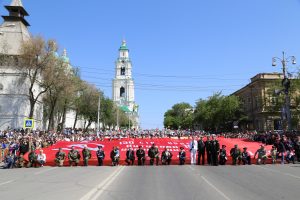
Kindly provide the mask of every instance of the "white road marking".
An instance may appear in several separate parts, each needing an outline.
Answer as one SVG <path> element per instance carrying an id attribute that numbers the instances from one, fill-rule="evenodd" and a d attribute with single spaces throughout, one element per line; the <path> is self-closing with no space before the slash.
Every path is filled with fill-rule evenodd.
<path id="1" fill-rule="evenodd" d="M 84 196 L 81 198 L 79 199 L 82 200 L 93 200 L 98 198 L 108 186 L 112 183 L 125 167 L 123 166 L 116 169 L 112 174 L 99 184 L 91 190 Z"/>
<path id="2" fill-rule="evenodd" d="M 39 175 L 53 170 L 57 169 L 57 167 L 52 167 L 54 168 L 51 168 L 38 172 L 35 173 L 35 175 Z"/>
<path id="3" fill-rule="evenodd" d="M 0 186 L 8 184 L 14 182 L 16 180 L 11 180 L 6 182 L 0 183 Z"/>
<path id="4" fill-rule="evenodd" d="M 285 173 L 278 170 L 271 169 L 266 167 L 261 167 L 263 166 L 256 165 L 257 167 L 267 170 L 280 174 L 288 176 L 295 178 L 300 179 L 300 177 L 289 173 Z"/>
<path id="5" fill-rule="evenodd" d="M 196 170 L 190 166 L 188 166 L 192 171 Z"/>
<path id="6" fill-rule="evenodd" d="M 210 186 L 215 190 L 222 196 L 224 197 L 224 199 L 228 200 L 232 200 L 228 197 L 221 191 L 215 186 L 210 182 L 203 176 L 200 177 Z"/>

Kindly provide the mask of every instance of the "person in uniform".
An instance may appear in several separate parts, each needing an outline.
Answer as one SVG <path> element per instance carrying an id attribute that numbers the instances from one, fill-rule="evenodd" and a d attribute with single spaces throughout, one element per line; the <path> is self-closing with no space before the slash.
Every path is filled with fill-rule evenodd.
<path id="1" fill-rule="evenodd" d="M 126 162 L 128 166 L 130 165 L 134 165 L 135 157 L 135 152 L 134 151 L 130 146 L 126 152 Z"/>
<path id="2" fill-rule="evenodd" d="M 110 157 L 112 161 L 112 166 L 117 166 L 119 165 L 120 153 L 117 147 L 113 147 L 113 148 L 110 154 Z"/>
<path id="3" fill-rule="evenodd" d="M 172 158 L 173 154 L 166 148 L 165 149 L 162 153 L 161 158 L 162 165 L 170 165 Z"/>
<path id="4" fill-rule="evenodd" d="M 28 155 L 28 164 L 27 166 L 28 168 L 33 167 L 37 167 L 37 153 L 35 151 L 34 147 L 31 147 L 31 150 Z"/>
<path id="5" fill-rule="evenodd" d="M 230 154 L 232 158 L 232 165 L 237 165 L 237 160 L 239 165 L 240 165 L 242 160 L 241 154 L 241 150 L 239 149 L 237 144 L 235 145 L 234 146 L 230 151 Z"/>
<path id="6" fill-rule="evenodd" d="M 59 148 L 59 150 L 55 155 L 55 160 L 54 160 L 56 164 L 56 166 L 61 167 L 63 166 L 66 155 L 65 152 L 62 151 L 62 148 Z"/>
<path id="7" fill-rule="evenodd" d="M 247 147 L 244 147 L 243 150 L 242 155 L 241 153 L 243 165 L 247 165 L 245 164 L 250 165 L 251 165 L 251 158 L 250 154 L 247 150 Z"/>
<path id="8" fill-rule="evenodd" d="M 217 139 L 216 139 L 217 137 L 214 133 L 212 136 L 212 140 L 210 142 L 210 147 L 211 161 L 211 165 L 216 166 L 218 166 L 219 162 L 218 164 L 218 158 L 220 149 L 220 145 Z"/>
<path id="9" fill-rule="evenodd" d="M 220 165 L 226 165 L 227 159 L 226 145 L 222 145 L 222 149 L 220 149 L 219 162 Z"/>
<path id="10" fill-rule="evenodd" d="M 263 145 L 261 145 L 261 146 L 256 152 L 254 156 L 254 160 L 256 157 L 256 155 L 258 155 L 257 159 L 257 163 L 258 165 L 263 164 L 267 163 L 266 162 L 267 157 L 266 152 L 266 151 Z"/>
<path id="11" fill-rule="evenodd" d="M 139 166 L 144 165 L 145 161 L 145 152 L 142 148 L 142 146 L 139 146 L 139 148 L 136 152 L 136 155 L 138 159 L 138 164 Z"/>
<path id="12" fill-rule="evenodd" d="M 154 145 L 156 144 L 152 144 L 151 148 L 148 150 L 148 155 L 150 158 L 150 165 L 154 165 L 154 159 L 156 162 L 157 167 L 159 164 L 159 151 L 157 146 Z"/>
<path id="13" fill-rule="evenodd" d="M 82 151 L 83 160 L 83 164 L 84 166 L 88 166 L 88 160 L 91 159 L 91 155 L 92 156 L 90 151 L 87 147 L 87 145 L 85 145 Z"/>
<path id="14" fill-rule="evenodd" d="M 198 143 L 194 136 L 192 136 L 192 139 L 189 144 L 191 159 L 191 165 L 196 165 L 196 160 L 198 145 Z"/>
<path id="15" fill-rule="evenodd" d="M 76 167 L 77 166 L 78 166 L 80 160 L 80 156 L 81 157 L 79 152 L 78 151 L 77 149 L 76 151 L 74 146 L 72 146 L 71 149 L 68 154 L 69 165 L 72 167 L 74 162 Z"/>
<path id="16" fill-rule="evenodd" d="M 185 164 L 186 156 L 186 152 L 184 151 L 184 147 L 180 147 L 179 156 L 179 165 L 184 165 Z"/>
<path id="17" fill-rule="evenodd" d="M 277 158 L 277 150 L 275 146 L 273 145 L 270 154 L 271 152 L 272 164 L 276 164 Z"/>
<path id="18" fill-rule="evenodd" d="M 211 165 L 211 149 L 210 136 L 207 136 L 207 140 L 205 142 L 205 149 L 207 157 L 207 164 L 210 165 Z"/>
<path id="19" fill-rule="evenodd" d="M 101 145 L 99 145 L 98 148 L 97 153 L 96 151 L 96 155 L 98 160 L 98 166 L 103 166 L 103 161 L 105 158 L 105 153 Z"/>
<path id="20" fill-rule="evenodd" d="M 201 157 L 202 159 L 202 165 L 206 164 L 205 163 L 205 144 L 203 140 L 203 138 L 201 135 L 200 138 L 198 141 L 198 160 L 197 164 L 200 165 Z"/>
<path id="21" fill-rule="evenodd" d="M 19 168 L 24 168 L 25 164 L 24 154 L 23 156 L 22 152 L 18 157 L 16 163 L 16 167 Z"/>

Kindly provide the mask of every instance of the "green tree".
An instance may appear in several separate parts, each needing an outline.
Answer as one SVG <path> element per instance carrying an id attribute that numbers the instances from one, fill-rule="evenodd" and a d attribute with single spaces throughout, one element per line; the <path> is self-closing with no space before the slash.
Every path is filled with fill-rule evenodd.
<path id="1" fill-rule="evenodd" d="M 178 103 L 180 104 L 176 104 L 171 108 L 173 109 L 168 110 L 164 115 L 164 126 L 173 129 L 180 129 L 178 128 L 184 129 L 188 129 L 192 128 L 193 122 L 193 108 L 190 104 L 186 103 Z"/>

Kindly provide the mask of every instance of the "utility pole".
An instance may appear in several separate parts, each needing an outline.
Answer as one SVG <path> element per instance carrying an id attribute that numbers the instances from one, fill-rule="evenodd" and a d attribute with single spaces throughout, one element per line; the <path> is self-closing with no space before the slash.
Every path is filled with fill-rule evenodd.
<path id="1" fill-rule="evenodd" d="M 283 117 L 287 122 L 287 130 L 290 131 L 292 130 L 292 124 L 290 106 L 290 99 L 289 95 L 290 81 L 287 75 L 287 63 L 292 60 L 292 64 L 295 65 L 296 63 L 296 58 L 293 56 L 291 56 L 287 58 L 285 56 L 285 52 L 282 52 L 282 58 L 274 57 L 272 60 L 272 66 L 276 66 L 276 60 L 279 60 L 282 64 L 283 75 L 284 77 L 282 81 L 282 86 L 285 88 L 281 91 L 284 93 L 285 97 L 285 101 L 283 115 L 285 117 Z"/>
<path id="2" fill-rule="evenodd" d="M 97 132 L 101 131 L 100 130 L 100 111 L 101 97 L 101 93 L 99 93 L 98 107 L 98 111 L 97 124 Z"/>

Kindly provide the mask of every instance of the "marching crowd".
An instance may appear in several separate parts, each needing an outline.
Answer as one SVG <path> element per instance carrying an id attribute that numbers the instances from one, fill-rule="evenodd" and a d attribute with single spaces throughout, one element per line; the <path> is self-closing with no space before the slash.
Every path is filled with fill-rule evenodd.
<path id="1" fill-rule="evenodd" d="M 204 132 L 178 131 L 161 131 L 157 130 L 140 132 L 136 131 L 103 132 L 92 135 L 69 129 L 62 133 L 51 132 L 47 133 L 35 131 L 28 134 L 23 131 L 12 131 L 0 132 L 1 155 L 1 159 L 4 163 L 4 168 L 23 167 L 32 167 L 43 166 L 46 162 L 46 156 L 43 152 L 42 148 L 55 144 L 58 141 L 100 141 L 107 137 L 109 140 L 132 137 L 137 138 L 149 138 L 158 137 L 158 138 L 178 136 L 182 137 L 191 136 L 188 152 L 191 154 L 191 164 L 196 165 L 205 164 L 217 166 L 218 165 L 225 165 L 230 155 L 233 165 L 242 164 L 251 164 L 252 159 L 256 160 L 256 164 L 265 164 L 268 157 L 267 152 L 263 144 L 260 147 L 252 158 L 246 147 L 241 150 L 236 144 L 228 153 L 225 145 L 220 146 L 216 135 L 209 136 Z M 263 134 L 265 140 L 259 140 L 264 143 L 273 145 L 269 156 L 274 165 L 279 158 L 281 163 L 295 163 L 295 161 L 300 161 L 300 137 L 295 135 L 288 136 L 270 133 Z M 137 165 L 144 165 L 148 155 L 150 165 L 159 165 L 159 163 L 166 165 L 171 164 L 173 155 L 166 147 L 161 153 L 154 143 L 147 151 L 140 146 L 135 152 L 132 148 L 127 149 L 125 162 L 129 165 L 133 166 L 137 157 Z M 63 166 L 67 159 L 70 166 L 77 166 L 82 157 L 83 165 L 87 166 L 92 156 L 91 151 L 86 147 L 80 152 L 73 147 L 67 154 L 61 149 L 55 154 L 55 162 L 57 166 Z M 244 138 L 249 139 L 258 135 L 251 131 L 246 133 L 223 133 L 219 136 L 230 138 Z M 120 152 L 118 147 L 114 147 L 110 153 L 111 162 L 113 166 L 119 165 L 120 157 Z M 95 154 L 98 160 L 98 165 L 102 167 L 105 155 L 102 145 Z M 186 161 L 186 156 L 187 152 L 181 146 L 178 156 L 180 165 L 184 165 Z M 28 160 L 24 159 L 25 153 L 28 153 Z M 202 137 L 206 137 L 205 142 Z"/>

